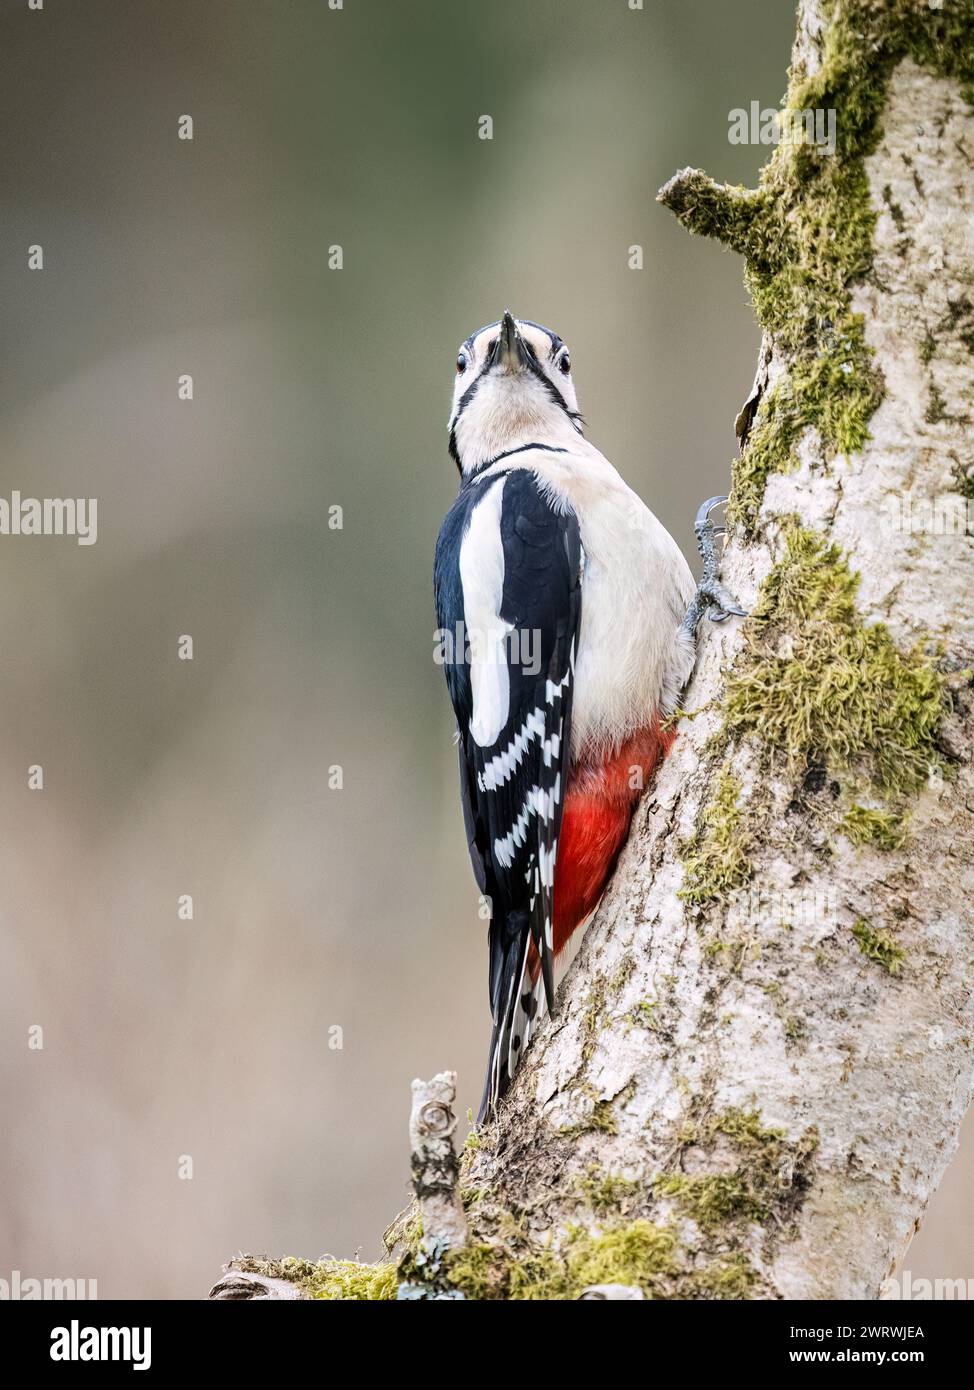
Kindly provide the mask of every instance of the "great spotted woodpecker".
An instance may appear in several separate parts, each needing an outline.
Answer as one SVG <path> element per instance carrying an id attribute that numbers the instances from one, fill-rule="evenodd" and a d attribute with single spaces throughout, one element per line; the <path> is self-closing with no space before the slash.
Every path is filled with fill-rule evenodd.
<path id="1" fill-rule="evenodd" d="M 444 669 L 458 726 L 461 798 L 472 863 L 480 890 L 490 900 L 489 995 L 493 1027 L 480 1121 L 491 1113 L 514 1073 L 544 1005 L 553 1012 L 556 986 L 611 875 L 637 801 L 674 737 L 664 724 L 693 666 L 695 624 L 706 606 L 716 619 L 741 611 L 717 582 L 714 563 L 698 591 L 677 543 L 599 451 L 583 437 L 567 345 L 552 331 L 509 314 L 470 336 L 459 349 L 448 445 L 461 474 L 460 491 L 440 530 L 433 569 L 438 625 L 453 647 Z"/>

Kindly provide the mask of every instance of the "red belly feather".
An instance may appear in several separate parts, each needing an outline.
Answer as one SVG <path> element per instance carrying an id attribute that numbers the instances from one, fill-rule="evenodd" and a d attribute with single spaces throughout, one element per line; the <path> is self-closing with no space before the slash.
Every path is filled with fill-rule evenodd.
<path id="1" fill-rule="evenodd" d="M 661 759 L 667 754 L 676 736 L 673 729 L 661 730 L 658 719 L 626 741 L 612 758 L 599 762 L 583 756 L 571 767 L 558 843 L 554 890 L 553 946 L 555 958 L 565 948 L 577 928 L 598 903 L 627 836 L 633 811 Z M 533 942 L 529 946 L 528 965 L 531 981 L 537 981 L 541 966 Z"/>
<path id="2" fill-rule="evenodd" d="M 597 905 L 628 834 L 632 814 L 659 761 L 669 749 L 675 736 L 673 731 L 661 732 L 658 720 L 625 742 L 614 757 L 598 764 L 581 758 L 570 772 L 557 853 L 554 895 L 553 945 L 556 956 L 562 951 L 577 927 Z"/>
<path id="3" fill-rule="evenodd" d="M 626 741 L 612 758 L 599 762 L 582 756 L 571 768 L 558 844 L 554 893 L 553 947 L 557 957 L 576 929 L 598 903 L 627 836 L 634 808 L 662 757 L 668 752 L 676 734 L 671 730 L 661 731 L 658 719 Z"/>

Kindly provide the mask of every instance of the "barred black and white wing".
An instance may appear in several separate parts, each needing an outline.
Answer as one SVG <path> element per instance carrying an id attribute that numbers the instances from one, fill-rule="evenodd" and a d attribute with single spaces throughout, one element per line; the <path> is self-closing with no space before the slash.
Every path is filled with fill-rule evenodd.
<path id="1" fill-rule="evenodd" d="M 581 609 L 581 546 L 575 513 L 550 499 L 529 468 L 466 483 L 443 525 L 437 547 L 435 582 L 439 625 L 454 647 L 445 671 L 459 727 L 461 790 L 471 855 L 478 883 L 491 900 L 490 957 L 491 1050 L 482 1114 L 491 1108 L 506 1087 L 527 1044 L 542 999 L 553 1009 L 553 901 L 556 858 L 568 769 L 575 650 Z"/>

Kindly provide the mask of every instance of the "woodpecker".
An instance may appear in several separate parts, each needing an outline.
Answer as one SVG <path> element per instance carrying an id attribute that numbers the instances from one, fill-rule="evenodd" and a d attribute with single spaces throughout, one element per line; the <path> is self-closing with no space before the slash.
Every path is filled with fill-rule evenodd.
<path id="1" fill-rule="evenodd" d="M 583 433 L 568 347 L 555 332 L 509 313 L 468 337 L 459 348 L 449 427 L 449 451 L 460 472 L 460 490 L 440 529 L 433 568 L 438 630 L 448 641 L 444 668 L 457 725 L 463 815 L 475 877 L 492 910 L 488 934 L 491 1035 L 487 1072 L 478 1123 L 490 1115 L 510 1082 L 544 1008 L 554 1013 L 556 988 L 613 871 L 638 799 L 674 738 L 666 722 L 694 664 L 696 622 L 706 609 L 716 621 L 742 611 L 718 582 L 708 513 L 717 498 L 702 507 L 696 532 L 707 563 L 699 589 L 676 541 Z"/>

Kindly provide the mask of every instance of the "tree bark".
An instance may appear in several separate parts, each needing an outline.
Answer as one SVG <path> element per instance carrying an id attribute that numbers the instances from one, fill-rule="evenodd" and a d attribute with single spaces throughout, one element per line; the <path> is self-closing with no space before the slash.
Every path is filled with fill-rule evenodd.
<path id="1" fill-rule="evenodd" d="M 469 1296 L 578 1296 L 578 1283 L 620 1284 L 656 1297 L 874 1298 L 904 1252 L 951 1157 L 972 1091 L 972 1011 L 974 794 L 971 669 L 974 664 L 974 390 L 974 46 L 970 5 L 909 0 L 806 0 L 800 5 L 787 108 L 835 110 L 835 152 L 781 143 L 755 190 L 728 189 L 689 169 L 660 194 L 690 230 L 717 236 L 742 254 L 764 335 L 755 386 L 743 412 L 722 577 L 752 617 L 704 632 L 675 747 L 641 807 L 613 882 L 561 992 L 558 1014 L 537 1035 L 498 1119 L 463 1162 L 472 1254 L 455 1275 Z"/>

